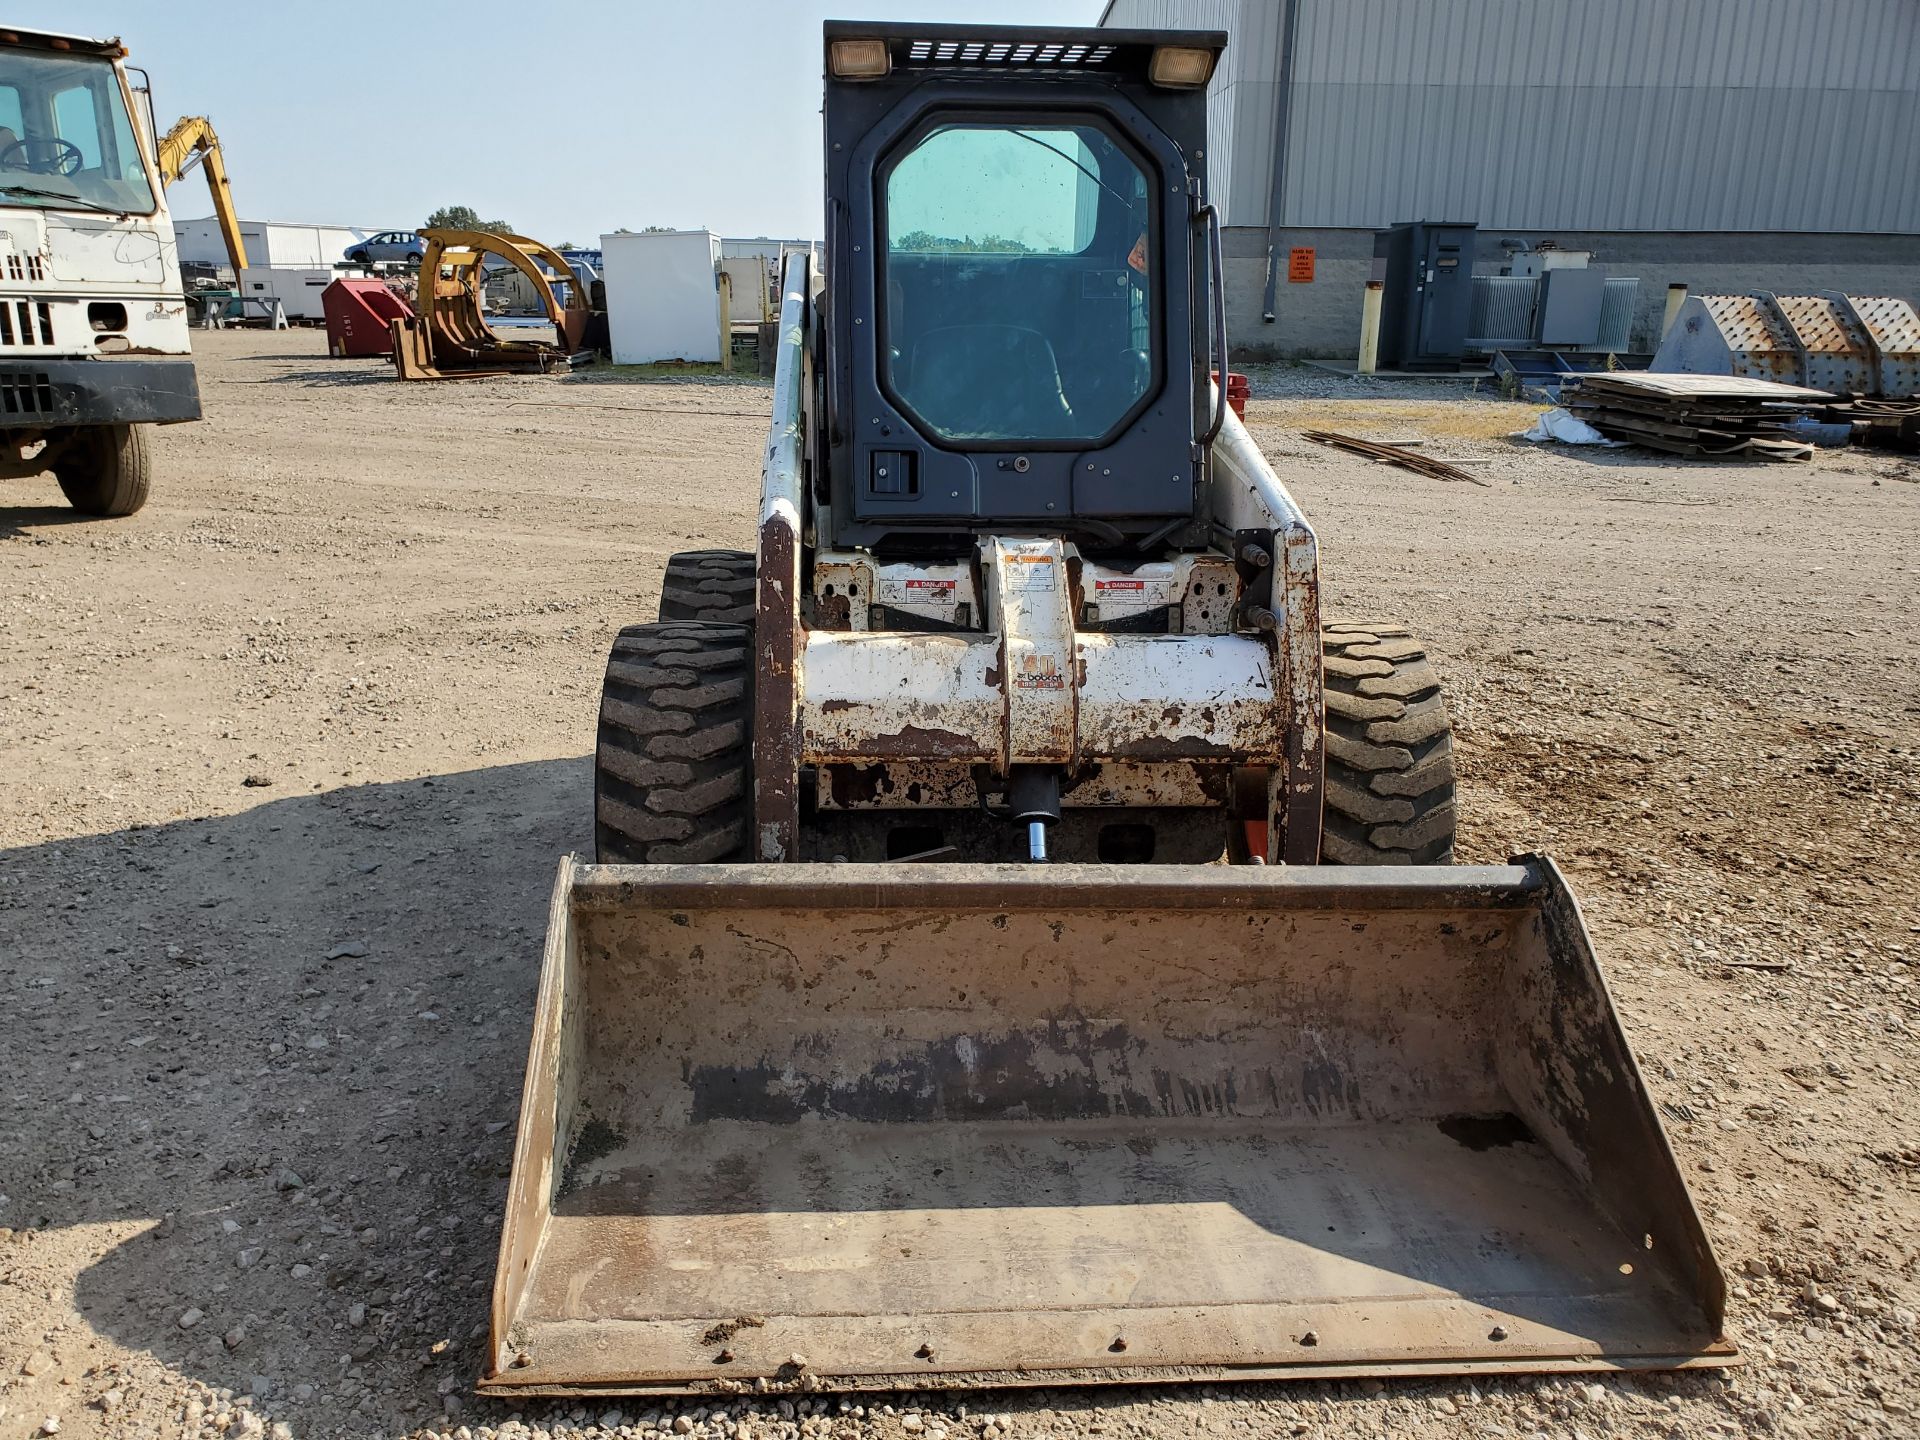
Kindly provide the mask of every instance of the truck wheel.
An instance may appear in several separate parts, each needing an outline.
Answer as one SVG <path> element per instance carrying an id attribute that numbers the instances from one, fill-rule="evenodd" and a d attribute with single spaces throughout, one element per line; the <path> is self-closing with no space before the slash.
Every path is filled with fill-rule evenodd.
<path id="1" fill-rule="evenodd" d="M 596 850 L 600 864 L 709 863 L 747 858 L 750 833 L 753 651 L 751 627 L 702 621 L 667 621 L 624 628 L 615 640 L 606 671 L 600 707 L 595 772 Z"/>
<path id="2" fill-rule="evenodd" d="M 123 424 L 82 427 L 67 440 L 51 468 L 67 500 L 82 513 L 105 517 L 121 517 L 137 512 L 148 500 L 151 474 L 150 455 L 144 426 Z"/>
<path id="3" fill-rule="evenodd" d="M 659 620 L 708 620 L 749 625 L 756 615 L 756 558 L 750 553 L 728 550 L 702 550 L 675 554 L 669 557 L 663 576 Z"/>
<path id="4" fill-rule="evenodd" d="M 1326 777 L 1321 859 L 1324 864 L 1444 864 L 1452 862 L 1455 836 L 1455 787 L 1450 724 L 1440 691 L 1439 677 L 1420 641 L 1400 625 L 1332 621 L 1323 628 L 1326 722 Z"/>

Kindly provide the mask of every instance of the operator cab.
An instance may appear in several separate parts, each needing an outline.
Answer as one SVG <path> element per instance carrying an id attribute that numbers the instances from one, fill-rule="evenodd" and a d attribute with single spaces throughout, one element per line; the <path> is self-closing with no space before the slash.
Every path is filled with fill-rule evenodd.
<path id="1" fill-rule="evenodd" d="M 147 216 L 157 209 L 156 195 L 136 131 L 129 90 L 114 61 L 125 54 L 118 42 L 10 31 L 0 46 L 0 205 L 45 210 L 76 210 Z"/>
<path id="2" fill-rule="evenodd" d="M 825 27 L 828 315 L 825 330 L 826 454 L 813 457 L 827 543 L 864 548 L 958 553 L 980 533 L 1032 526 L 1099 550 L 1165 542 L 1190 525 L 1205 446 L 1217 424 L 1207 379 L 1220 343 L 1209 257 L 1217 254 L 1217 221 L 1204 197 L 1205 85 L 1227 37 L 1218 33 L 830 24 Z"/>

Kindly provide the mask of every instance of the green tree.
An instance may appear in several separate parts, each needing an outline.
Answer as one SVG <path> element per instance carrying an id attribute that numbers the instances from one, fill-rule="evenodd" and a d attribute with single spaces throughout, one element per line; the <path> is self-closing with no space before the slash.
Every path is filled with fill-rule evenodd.
<path id="1" fill-rule="evenodd" d="M 1029 254 L 1036 253 L 1031 246 L 1017 239 L 991 234 L 977 238 L 971 236 L 959 238 L 937 236 L 923 229 L 907 233 L 892 241 L 890 248 L 897 252 L 920 253 L 996 253 Z"/>
<path id="2" fill-rule="evenodd" d="M 428 216 L 425 223 L 425 228 L 444 228 L 461 229 L 500 234 L 515 233 L 513 227 L 503 220 L 482 220 L 476 210 L 466 205 L 441 206 Z"/>

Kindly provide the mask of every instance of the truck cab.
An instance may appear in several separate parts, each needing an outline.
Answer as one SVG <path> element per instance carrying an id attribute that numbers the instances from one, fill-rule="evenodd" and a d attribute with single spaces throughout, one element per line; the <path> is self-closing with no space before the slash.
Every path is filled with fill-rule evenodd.
<path id="1" fill-rule="evenodd" d="M 120 41 L 0 28 L 0 479 L 53 472 L 69 502 L 85 513 L 107 516 L 133 513 L 148 496 L 149 468 L 144 426 L 199 419 L 201 410 L 171 222 L 155 158 L 155 136 L 147 90 L 131 85 Z"/>

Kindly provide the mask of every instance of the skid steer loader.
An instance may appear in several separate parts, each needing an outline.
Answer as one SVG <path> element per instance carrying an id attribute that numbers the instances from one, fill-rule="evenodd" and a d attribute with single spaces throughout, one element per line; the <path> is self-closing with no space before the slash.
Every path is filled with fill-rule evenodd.
<path id="1" fill-rule="evenodd" d="M 1434 668 L 1404 628 L 1321 622 L 1314 531 L 1208 377 L 1226 369 L 1219 222 L 1205 195 L 1205 93 L 1221 34 L 833 24 L 826 26 L 826 277 L 788 263 L 756 555 L 700 551 L 668 564 L 658 623 L 630 626 L 613 644 L 599 716 L 596 865 L 563 861 L 554 895 L 481 1388 L 506 1393 L 766 1391 L 1730 1364 L 1721 1273 L 1624 1038 L 1574 900 L 1550 860 L 1454 867 L 1452 749 Z"/>

